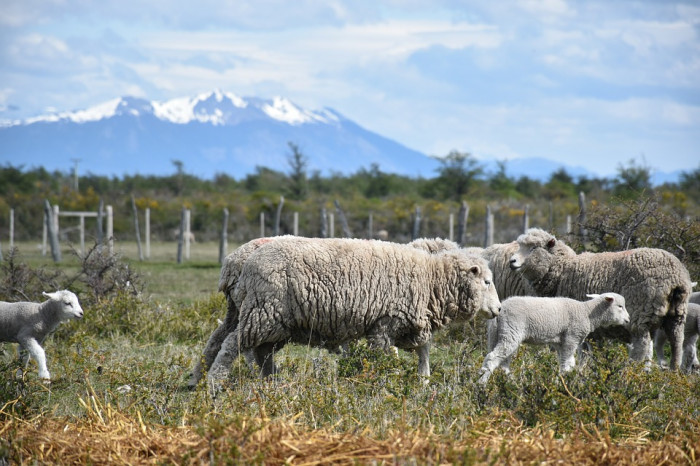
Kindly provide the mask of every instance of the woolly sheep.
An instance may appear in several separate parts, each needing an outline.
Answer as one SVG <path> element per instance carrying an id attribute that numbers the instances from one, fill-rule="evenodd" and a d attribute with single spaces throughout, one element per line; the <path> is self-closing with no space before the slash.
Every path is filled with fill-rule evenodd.
<path id="1" fill-rule="evenodd" d="M 700 304 L 700 292 L 694 292 L 690 295 L 689 302 L 689 303 Z"/>
<path id="2" fill-rule="evenodd" d="M 208 375 L 213 388 L 228 375 L 232 361 L 241 353 L 253 349 L 264 376 L 274 372 L 273 354 L 289 342 L 327 348 L 336 348 L 348 342 L 365 337 L 371 346 L 387 349 L 393 345 L 403 349 L 417 350 L 419 357 L 418 374 L 429 377 L 429 344 L 433 332 L 452 322 L 472 319 L 480 310 L 490 317 L 498 314 L 500 305 L 487 264 L 483 259 L 449 251 L 433 255 L 409 246 L 373 240 L 341 239 L 317 239 L 312 242 L 280 239 L 256 250 L 244 264 L 233 296 L 239 312 L 235 330 L 226 337 Z"/>
<path id="3" fill-rule="evenodd" d="M 0 342 L 11 342 L 18 343 L 25 354 L 20 356 L 23 360 L 23 366 L 26 367 L 30 356 L 37 362 L 39 370 L 38 375 L 42 379 L 50 382 L 50 374 L 47 368 L 45 353 L 41 345 L 48 334 L 55 330 L 60 323 L 72 319 L 79 319 L 83 317 L 83 311 L 75 294 L 67 290 L 61 290 L 53 293 L 42 293 L 49 299 L 41 303 L 29 302 L 0 302 Z"/>
<path id="4" fill-rule="evenodd" d="M 588 293 L 599 293 L 612 290 L 625 297 L 630 316 L 630 324 L 625 328 L 616 328 L 614 334 L 631 341 L 630 358 L 637 361 L 652 361 L 652 332 L 661 326 L 670 338 L 672 348 L 671 367 L 676 370 L 680 362 L 688 299 L 691 289 L 691 281 L 687 269 L 675 256 L 661 249 L 642 248 L 619 252 L 591 253 L 576 254 L 572 249 L 552 235 L 540 229 L 532 228 L 518 238 L 519 250 L 511 257 L 511 267 L 519 270 L 530 284 L 538 296 L 562 296 L 581 300 Z"/>
<path id="5" fill-rule="evenodd" d="M 700 332 L 700 304 L 693 303 L 689 303 L 684 330 L 683 357 L 682 355 L 681 369 L 685 372 L 689 373 L 695 371 L 700 370 L 700 362 L 697 356 L 697 343 Z M 666 335 L 660 328 L 655 331 L 654 346 L 658 362 L 663 368 L 668 365 L 664 355 L 664 345 L 667 339 Z"/>
<path id="6" fill-rule="evenodd" d="M 222 344 L 227 335 L 234 330 L 237 323 L 238 310 L 233 300 L 233 292 L 240 276 L 243 265 L 252 253 L 261 247 L 271 242 L 280 239 L 302 238 L 289 235 L 258 238 L 243 244 L 225 257 L 222 264 L 218 286 L 218 290 L 225 294 L 227 301 L 227 311 L 224 321 L 216 328 L 207 341 L 201 358 L 197 358 L 189 380 L 188 386 L 192 388 L 196 386 L 202 376 L 203 371 L 209 369 L 220 350 Z M 252 364 L 254 357 L 253 352 L 246 352 L 245 356 L 247 361 Z"/>
<path id="7" fill-rule="evenodd" d="M 557 350 L 560 372 L 569 372 L 575 365 L 575 352 L 584 339 L 596 328 L 614 325 L 625 325 L 629 323 L 630 317 L 625 307 L 625 298 L 615 293 L 586 295 L 592 300 L 580 301 L 568 298 L 526 297 L 512 297 L 503 301 L 500 315 L 488 323 L 488 334 L 489 352 L 485 358 L 481 369 L 482 375 L 479 382 L 486 383 L 495 368 L 501 367 L 508 373 L 511 360 L 522 343 L 545 345 L 551 345 Z"/>
<path id="8" fill-rule="evenodd" d="M 513 296 L 520 296 L 535 295 L 534 291 L 520 273 L 511 269 L 510 260 L 512 256 L 518 249 L 518 243 L 514 241 L 510 243 L 495 244 L 485 248 L 476 247 L 462 248 L 456 243 L 450 240 L 439 238 L 419 238 L 407 244 L 415 247 L 433 253 L 445 250 L 459 249 L 468 254 L 479 255 L 486 260 L 493 275 L 494 282 L 499 298 L 503 300 Z"/>

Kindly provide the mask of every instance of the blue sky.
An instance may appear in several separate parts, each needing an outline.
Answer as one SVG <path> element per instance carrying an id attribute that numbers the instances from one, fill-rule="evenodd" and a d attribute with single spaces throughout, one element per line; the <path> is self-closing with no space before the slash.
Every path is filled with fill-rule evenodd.
<path id="1" fill-rule="evenodd" d="M 444 155 L 454 149 L 469 152 L 480 159 L 507 160 L 522 157 L 542 157 L 584 167 L 601 176 L 611 176 L 632 160 L 658 171 L 691 170 L 700 167 L 700 1 L 597 1 L 536 0 L 506 1 L 406 0 L 402 1 L 328 0 L 182 1 L 0 0 L 0 119 L 20 119 L 48 112 L 86 108 L 119 96 L 129 95 L 162 101 L 220 88 L 245 97 L 283 96 L 308 109 L 331 107 L 368 129 L 430 155 Z"/>

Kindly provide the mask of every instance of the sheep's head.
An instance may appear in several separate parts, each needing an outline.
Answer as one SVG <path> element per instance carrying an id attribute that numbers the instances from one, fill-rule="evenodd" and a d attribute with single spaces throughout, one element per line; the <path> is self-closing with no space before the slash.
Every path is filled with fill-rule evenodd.
<path id="1" fill-rule="evenodd" d="M 588 298 L 601 300 L 602 321 L 601 326 L 607 327 L 619 325 L 626 326 L 630 324 L 630 317 L 625 305 L 625 299 L 622 295 L 615 293 L 605 293 L 603 294 L 586 294 Z"/>
<path id="2" fill-rule="evenodd" d="M 541 229 L 536 228 L 532 228 L 517 238 L 518 250 L 510 259 L 509 264 L 512 270 L 520 269 L 528 260 L 531 262 L 539 262 L 549 256 L 576 256 L 575 252 L 568 246 L 551 234 Z"/>
<path id="3" fill-rule="evenodd" d="M 482 313 L 488 318 L 493 318 L 500 313 L 501 305 L 493 281 L 492 273 L 486 261 L 479 256 L 469 255 L 459 251 L 444 252 L 445 256 L 452 256 L 458 273 L 458 282 L 457 287 L 459 291 L 458 302 L 459 310 L 468 314 L 471 319 L 476 313 Z"/>
<path id="4" fill-rule="evenodd" d="M 49 293 L 43 292 L 43 295 L 54 301 L 58 302 L 60 305 L 61 320 L 79 319 L 83 317 L 84 312 L 79 303 L 77 296 L 72 292 L 68 290 L 60 290 L 53 293 Z"/>

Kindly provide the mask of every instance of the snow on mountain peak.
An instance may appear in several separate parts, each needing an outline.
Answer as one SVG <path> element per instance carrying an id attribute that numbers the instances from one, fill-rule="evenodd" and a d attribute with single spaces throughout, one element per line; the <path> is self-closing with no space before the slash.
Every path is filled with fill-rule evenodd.
<path id="1" fill-rule="evenodd" d="M 271 118 L 293 125 L 308 123 L 313 121 L 324 122 L 328 122 L 327 118 L 320 114 L 303 110 L 287 99 L 280 97 L 275 97 L 271 104 L 266 104 L 262 106 L 262 110 Z"/>

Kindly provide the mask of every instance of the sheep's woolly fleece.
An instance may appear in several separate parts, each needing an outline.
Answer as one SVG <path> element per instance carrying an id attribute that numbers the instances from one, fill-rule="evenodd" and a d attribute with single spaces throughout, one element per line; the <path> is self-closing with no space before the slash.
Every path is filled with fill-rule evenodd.
<path id="1" fill-rule="evenodd" d="M 429 338 L 431 330 L 439 328 L 456 319 L 466 320 L 473 317 L 482 307 L 487 290 L 481 285 L 486 277 L 491 278 L 487 264 L 483 259 L 463 255 L 456 251 L 432 255 L 404 245 L 371 240 L 342 239 L 319 241 L 303 241 L 279 239 L 256 251 L 244 265 L 233 297 L 240 309 L 240 343 L 242 348 L 252 348 L 268 342 L 294 341 L 299 343 L 333 347 L 362 336 L 385 337 L 390 334 L 398 347 L 412 348 L 425 344 Z M 499 304 L 496 298 L 496 304 L 486 302 L 486 308 L 496 308 Z"/>

